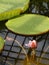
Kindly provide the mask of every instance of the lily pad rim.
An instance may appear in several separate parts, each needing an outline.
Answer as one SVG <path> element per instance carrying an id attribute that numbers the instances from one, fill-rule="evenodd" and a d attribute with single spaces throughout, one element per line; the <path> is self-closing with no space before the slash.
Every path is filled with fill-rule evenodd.
<path id="1" fill-rule="evenodd" d="M 45 33 L 49 32 L 49 30 L 42 32 L 40 32 L 36 34 L 23 34 L 22 32 L 22 34 L 18 32 L 15 32 L 9 29 L 6 25 L 6 24 L 9 20 L 5 23 L 6 28 L 11 32 L 18 35 L 23 36 L 28 36 L 26 37 L 31 36 L 31 37 L 34 36 L 38 36 L 43 34 L 47 34 Z M 36 15 L 43 16 L 48 18 L 48 17 L 43 15 L 37 14 L 24 14 L 17 16 L 19 17 L 25 15 Z M 11 19 L 10 18 L 10 20 L 11 20 Z"/>
<path id="2" fill-rule="evenodd" d="M 45 34 L 49 32 L 49 30 L 39 33 L 35 34 L 23 34 L 16 32 L 13 31 L 6 27 L 8 30 L 8 31 L 12 32 L 12 33 L 17 35 L 29 37 L 29 36 L 33 37 L 31 36 L 37 36 Z"/>

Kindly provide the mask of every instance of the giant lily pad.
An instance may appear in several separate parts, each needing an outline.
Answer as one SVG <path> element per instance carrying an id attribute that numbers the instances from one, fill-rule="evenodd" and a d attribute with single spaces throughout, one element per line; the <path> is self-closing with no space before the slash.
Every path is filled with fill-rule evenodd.
<path id="1" fill-rule="evenodd" d="M 22 12 L 26 11 L 26 9 L 27 9 L 29 4 L 29 0 L 0 0 L 0 21 L 3 20 L 11 18 L 18 15 Z"/>
<path id="2" fill-rule="evenodd" d="M 33 14 L 25 14 L 21 16 L 8 21 L 6 24 L 7 28 L 12 31 L 16 33 L 16 34 L 27 35 L 38 35 L 46 32 L 49 31 L 49 18 L 45 16 Z"/>
<path id="3" fill-rule="evenodd" d="M 0 38 L 0 52 L 1 52 L 4 46 L 4 40 L 1 36 Z"/>

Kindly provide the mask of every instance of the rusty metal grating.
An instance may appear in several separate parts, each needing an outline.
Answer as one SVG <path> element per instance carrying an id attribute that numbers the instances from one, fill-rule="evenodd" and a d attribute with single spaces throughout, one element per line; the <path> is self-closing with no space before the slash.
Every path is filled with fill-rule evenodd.
<path id="1" fill-rule="evenodd" d="M 33 37 L 26 37 L 17 35 L 11 32 L 6 29 L 5 30 L 1 30 L 0 32 L 0 36 L 1 36 L 6 40 L 5 44 L 3 51 L 1 54 L 2 58 L 5 58 L 3 59 L 4 61 L 4 62 L 0 62 L 0 65 L 10 65 L 6 63 L 8 61 L 13 65 L 20 65 L 19 61 L 23 60 L 25 57 L 25 55 L 22 49 L 15 41 L 16 40 L 18 40 L 25 49 L 28 54 L 28 49 L 29 48 L 25 47 L 25 43 L 28 43 L 28 41 L 33 39 Z M 49 49 L 46 51 L 44 50 L 48 47 L 49 43 L 49 33 L 46 33 L 46 34 L 36 37 L 37 43 L 38 41 L 38 46 L 36 50 L 36 55 L 37 57 L 41 57 L 42 53 L 44 53 L 45 51 L 45 55 L 41 58 L 45 59 L 41 61 L 45 63 L 49 63 Z M 14 39 L 13 41 L 9 41 L 7 40 L 6 39 L 7 36 Z M 1 58 L 1 57 L 0 56 L 0 58 Z"/>

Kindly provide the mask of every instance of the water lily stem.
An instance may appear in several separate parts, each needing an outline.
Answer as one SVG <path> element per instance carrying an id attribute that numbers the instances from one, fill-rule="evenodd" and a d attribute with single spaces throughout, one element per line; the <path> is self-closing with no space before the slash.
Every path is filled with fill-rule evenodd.
<path id="1" fill-rule="evenodd" d="M 27 62 L 28 61 L 28 57 L 26 52 L 24 48 L 18 40 L 15 40 L 16 43 L 21 47 L 25 54 L 27 58 Z M 10 41 L 13 41 L 14 39 L 9 37 L 5 38 Z"/>
<path id="2" fill-rule="evenodd" d="M 32 49 L 31 55 L 33 60 L 37 59 L 36 58 L 36 50 L 34 49 Z"/>

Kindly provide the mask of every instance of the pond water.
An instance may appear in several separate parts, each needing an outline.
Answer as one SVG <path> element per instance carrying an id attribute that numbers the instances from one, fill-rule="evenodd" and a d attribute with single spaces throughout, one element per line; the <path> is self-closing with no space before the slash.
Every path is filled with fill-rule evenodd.
<path id="1" fill-rule="evenodd" d="M 40 56 L 38 57 L 38 56 L 36 56 L 36 54 L 33 55 L 33 54 L 31 55 L 31 54 L 28 54 L 26 58 L 26 54 L 23 60 L 21 59 L 18 60 L 18 58 L 17 59 L 16 62 L 13 60 L 12 59 L 10 60 L 10 58 L 8 58 L 8 61 L 7 60 L 5 65 L 49 65 L 49 59 L 48 58 L 44 58 L 45 55 L 45 52 L 41 55 L 41 57 Z M 0 57 L 0 58 L 2 58 L 2 60 L 0 59 L 1 60 L 0 65 L 4 65 L 5 61 L 4 62 L 5 58 Z M 46 49 L 46 52 L 49 47 Z M 19 57 L 22 57 L 23 58 L 23 55 Z M 47 55 L 47 56 L 49 56 Z M 4 60 L 3 59 L 4 59 Z M 18 60 L 18 61 L 17 61 Z"/>
<path id="2" fill-rule="evenodd" d="M 32 40 L 32 37 L 29 37 L 29 38 L 28 37 L 23 37 L 23 36 L 16 35 L 8 31 L 5 32 L 3 31 L 2 33 L 0 32 L 0 36 L 2 36 L 3 38 L 6 39 L 6 37 L 9 37 L 15 39 L 13 41 L 8 41 L 7 39 L 5 43 L 5 45 L 3 51 L 1 55 L 2 57 L 0 57 L 0 59 L 2 59 L 2 61 L 0 60 L 0 65 L 49 65 L 49 34 L 48 35 L 46 34 L 44 36 L 41 37 L 41 36 L 37 37 L 38 40 L 38 46 L 36 50 L 36 55 L 34 56 L 34 59 L 32 55 L 27 55 L 27 58 L 22 48 L 20 48 L 20 46 L 18 44 L 16 44 L 15 40 L 18 40 L 25 49 L 26 53 L 28 53 L 28 51 L 29 49 L 24 46 L 25 45 L 25 43 L 28 43 L 29 40 Z M 40 40 L 38 38 L 40 38 Z M 8 33 L 7 32 L 8 32 Z M 2 58 L 3 58 L 3 59 Z"/>

